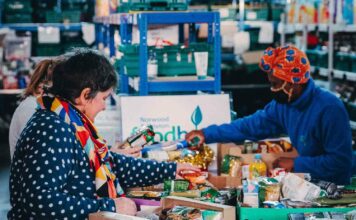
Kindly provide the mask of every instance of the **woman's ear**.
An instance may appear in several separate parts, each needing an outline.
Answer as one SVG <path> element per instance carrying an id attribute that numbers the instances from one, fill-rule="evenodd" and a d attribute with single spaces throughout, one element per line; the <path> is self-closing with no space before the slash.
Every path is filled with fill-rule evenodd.
<path id="1" fill-rule="evenodd" d="M 81 93 L 79 97 L 77 99 L 77 104 L 80 105 L 84 105 L 84 106 L 89 102 L 91 89 L 89 88 L 84 88 Z"/>

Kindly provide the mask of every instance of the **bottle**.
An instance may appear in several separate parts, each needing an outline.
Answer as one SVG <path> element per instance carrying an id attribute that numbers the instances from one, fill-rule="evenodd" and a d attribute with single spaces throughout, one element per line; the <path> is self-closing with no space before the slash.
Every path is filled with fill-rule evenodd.
<path id="1" fill-rule="evenodd" d="M 254 162 L 250 164 L 249 171 L 249 178 L 250 180 L 254 180 L 258 177 L 263 176 L 267 176 L 267 167 L 265 163 L 261 160 L 261 156 L 260 154 L 256 154 L 255 157 Z"/>
<path id="2" fill-rule="evenodd" d="M 148 143 L 154 140 L 155 133 L 154 132 L 152 125 L 148 125 L 142 127 L 134 134 L 126 139 L 122 145 L 119 148 L 123 149 L 131 147 L 142 147 Z"/>
<path id="3" fill-rule="evenodd" d="M 156 53 L 154 50 L 150 50 L 149 53 L 148 61 L 147 66 L 147 75 L 149 79 L 153 79 L 157 77 L 158 71 L 158 65 Z"/>

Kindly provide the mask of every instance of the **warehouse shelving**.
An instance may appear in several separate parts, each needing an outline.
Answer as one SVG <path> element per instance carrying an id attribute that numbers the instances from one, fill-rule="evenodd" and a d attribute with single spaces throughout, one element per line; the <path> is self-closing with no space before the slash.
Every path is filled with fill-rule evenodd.
<path id="1" fill-rule="evenodd" d="M 39 27 L 52 27 L 59 28 L 61 32 L 62 31 L 81 31 L 82 25 L 81 23 L 70 23 L 66 24 L 60 23 L 15 23 L 11 24 L 7 23 L 5 24 L 0 24 L 0 28 L 8 28 L 17 31 L 29 31 L 33 32 L 37 31 Z"/>
<path id="2" fill-rule="evenodd" d="M 220 18 L 219 13 L 215 12 L 141 12 L 139 13 L 125 13 L 118 15 L 114 15 L 107 17 L 98 17 L 94 19 L 96 25 L 97 37 L 97 43 L 102 44 L 106 47 L 110 47 L 110 54 L 114 56 L 116 49 L 113 40 L 113 35 L 115 30 L 119 25 L 121 41 L 122 45 L 130 45 L 132 38 L 132 29 L 133 25 L 137 25 L 140 33 L 139 54 L 139 90 L 138 88 L 139 95 L 146 95 L 152 92 L 180 92 L 203 91 L 216 93 L 220 93 L 221 89 L 220 63 L 221 59 L 220 50 Z M 209 27 L 209 33 L 207 43 L 213 45 L 214 53 L 214 72 L 213 76 L 209 76 L 204 80 L 198 80 L 196 76 L 158 77 L 153 80 L 149 80 L 147 76 L 147 62 L 148 58 L 147 37 L 148 26 L 156 24 L 165 25 L 179 24 L 179 33 L 183 33 L 184 24 L 189 24 L 191 32 L 189 36 L 190 43 L 196 41 L 192 31 L 195 30 L 195 24 L 207 23 Z M 120 91 L 123 93 L 129 93 L 129 77 L 125 74 L 123 65 L 120 66 Z M 180 42 L 184 44 L 184 38 L 180 36 Z"/>

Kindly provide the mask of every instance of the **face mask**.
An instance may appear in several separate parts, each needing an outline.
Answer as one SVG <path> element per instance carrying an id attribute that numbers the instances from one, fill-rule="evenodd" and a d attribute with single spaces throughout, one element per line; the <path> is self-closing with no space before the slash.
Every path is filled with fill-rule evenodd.
<path id="1" fill-rule="evenodd" d="M 293 88 L 290 89 L 290 91 L 287 91 L 285 88 L 285 87 L 287 84 L 287 82 L 284 82 L 282 86 L 279 88 L 274 88 L 272 87 L 270 88 L 272 93 L 273 99 L 275 99 L 278 103 L 285 104 L 291 102 L 292 95 L 293 91 Z"/>

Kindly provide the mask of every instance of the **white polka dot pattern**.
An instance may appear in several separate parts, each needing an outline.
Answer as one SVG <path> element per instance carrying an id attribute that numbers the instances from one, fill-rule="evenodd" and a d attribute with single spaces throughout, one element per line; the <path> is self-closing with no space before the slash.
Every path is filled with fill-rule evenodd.
<path id="1" fill-rule="evenodd" d="M 72 129 L 54 113 L 40 109 L 34 115 L 24 130 L 17 144 L 11 169 L 10 180 L 10 200 L 12 208 L 8 214 L 8 219 L 50 219 L 54 217 L 60 219 L 86 219 L 89 213 L 100 211 L 115 211 L 115 205 L 112 199 L 102 198 L 96 200 L 95 183 L 95 175 L 89 165 L 88 157 L 76 139 Z M 146 186 L 161 183 L 166 179 L 175 179 L 176 164 L 172 163 L 158 163 L 153 161 L 134 158 L 112 153 L 113 161 L 113 171 L 123 188 L 139 186 Z"/>

